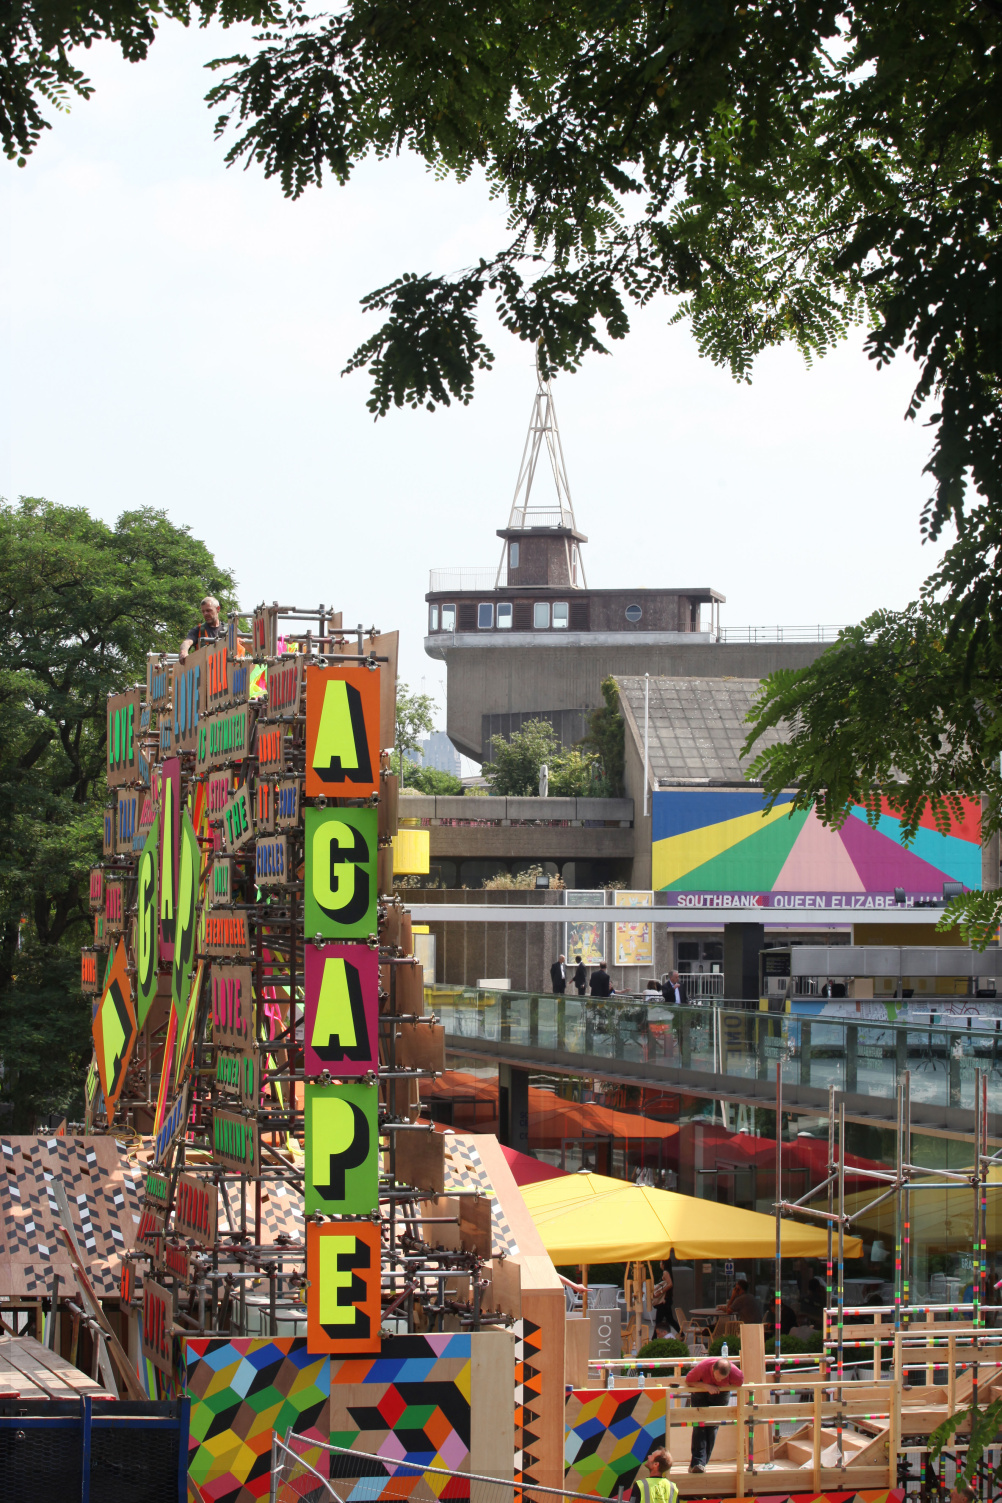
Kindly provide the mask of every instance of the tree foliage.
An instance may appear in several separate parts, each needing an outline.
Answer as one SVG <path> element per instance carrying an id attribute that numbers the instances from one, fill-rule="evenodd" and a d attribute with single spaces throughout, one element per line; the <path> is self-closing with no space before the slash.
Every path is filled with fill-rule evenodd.
<path id="1" fill-rule="evenodd" d="M 106 696 L 144 678 L 147 652 L 175 649 L 197 615 L 199 599 L 210 592 L 228 604 L 234 582 L 199 541 L 151 508 L 124 513 L 113 528 L 77 509 L 23 497 L 19 505 L 0 504 L 0 603 L 7 626 L 0 643 L 0 907 L 0 1031 L 5 1095 L 13 1099 L 16 1125 L 30 1132 L 34 1114 L 64 1108 L 78 1089 L 90 1044 L 90 1004 L 79 991 L 79 948 L 89 936 L 87 872 L 101 854 L 101 815 L 105 799 Z"/>
<path id="2" fill-rule="evenodd" d="M 411 692 L 407 684 L 398 681 L 396 704 L 396 740 L 398 771 L 402 785 L 405 781 L 404 768 L 405 752 L 420 752 L 420 738 L 424 735 L 430 735 L 434 729 L 434 718 L 435 706 L 433 698 L 425 693 Z"/>
<path id="3" fill-rule="evenodd" d="M 961 1426 L 969 1420 L 971 1425 L 964 1465 L 960 1471 L 958 1458 L 958 1473 L 968 1484 L 974 1480 L 982 1463 L 986 1449 L 998 1441 L 1002 1427 L 1002 1399 L 995 1399 L 983 1407 L 970 1406 L 955 1412 L 929 1434 L 930 1456 L 937 1461 Z M 996 1489 L 1002 1484 L 1002 1464 L 995 1467 L 993 1475 Z"/>
<path id="4" fill-rule="evenodd" d="M 405 788 L 412 788 L 425 795 L 452 796 L 463 796 L 464 788 L 461 778 L 445 770 L 420 765 L 405 758 L 403 765 L 403 784 Z"/>
<path id="5" fill-rule="evenodd" d="M 620 712 L 618 688 L 613 676 L 602 681 L 601 688 L 604 704 L 590 714 L 588 732 L 579 745 L 595 753 L 601 768 L 601 780 L 599 790 L 603 796 L 622 797 L 624 790 L 625 756 L 625 723 Z"/>
<path id="6" fill-rule="evenodd" d="M 483 771 L 492 794 L 503 796 L 538 796 L 541 767 L 547 765 L 549 795 L 553 797 L 596 796 L 602 792 L 598 759 L 593 752 L 576 747 L 563 748 L 551 723 L 542 719 L 532 719 L 508 737 L 495 737 L 492 744 L 493 761 L 484 764 Z"/>

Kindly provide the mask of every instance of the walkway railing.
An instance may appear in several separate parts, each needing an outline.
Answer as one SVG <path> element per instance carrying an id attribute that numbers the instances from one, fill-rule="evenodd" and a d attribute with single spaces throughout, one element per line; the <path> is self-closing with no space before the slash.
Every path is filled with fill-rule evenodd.
<path id="1" fill-rule="evenodd" d="M 781 1064 L 783 1083 L 893 1099 L 906 1070 L 910 1073 L 912 1102 L 968 1109 L 974 1108 L 975 1070 L 986 1073 L 989 1111 L 1002 1111 L 1002 1017 L 964 1020 L 967 1026 L 925 1026 L 776 1015 L 725 1005 L 670 1007 L 663 1002 L 620 996 L 609 999 L 440 987 L 427 989 L 427 1004 L 444 1022 L 448 1046 L 454 1050 L 469 1042 L 521 1046 L 544 1050 L 555 1065 L 584 1057 L 696 1071 L 739 1079 L 774 1081 L 777 1063 Z"/>

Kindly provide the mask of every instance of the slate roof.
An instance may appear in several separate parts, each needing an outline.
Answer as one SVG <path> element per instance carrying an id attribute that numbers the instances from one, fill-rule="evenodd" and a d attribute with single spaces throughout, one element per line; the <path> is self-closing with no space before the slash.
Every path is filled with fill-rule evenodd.
<path id="1" fill-rule="evenodd" d="M 648 746 L 650 770 L 655 787 L 690 781 L 730 784 L 747 782 L 746 769 L 753 759 L 740 756 L 748 729 L 746 717 L 760 686 L 760 679 L 673 677 L 650 677 Z M 642 676 L 616 677 L 626 718 L 642 756 L 643 751 L 645 680 Z M 759 750 L 787 739 L 776 730 L 770 730 L 757 744 Z"/>

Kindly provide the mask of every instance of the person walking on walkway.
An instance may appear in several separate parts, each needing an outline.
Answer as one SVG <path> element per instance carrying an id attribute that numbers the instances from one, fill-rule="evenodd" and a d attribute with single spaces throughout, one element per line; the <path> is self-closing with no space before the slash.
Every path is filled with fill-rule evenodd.
<path id="1" fill-rule="evenodd" d="M 743 1385 L 743 1374 L 736 1364 L 723 1357 L 705 1359 L 694 1366 L 685 1377 L 687 1386 L 700 1389 L 692 1394 L 691 1405 L 698 1409 L 726 1405 L 728 1401 L 728 1390 Z M 704 1423 L 693 1426 L 692 1432 L 690 1473 L 704 1473 L 713 1451 L 718 1426 Z"/>
<path id="2" fill-rule="evenodd" d="M 678 1503 L 679 1491 L 678 1485 L 671 1481 L 668 1475 L 673 1464 L 671 1454 L 663 1447 L 657 1447 L 648 1454 L 645 1464 L 650 1474 L 649 1478 L 637 1480 L 631 1492 L 630 1503 Z"/>
<path id="3" fill-rule="evenodd" d="M 562 953 L 555 962 L 551 965 L 550 970 L 551 983 L 553 993 L 561 995 L 565 993 L 567 980 L 566 969 L 566 958 Z"/>

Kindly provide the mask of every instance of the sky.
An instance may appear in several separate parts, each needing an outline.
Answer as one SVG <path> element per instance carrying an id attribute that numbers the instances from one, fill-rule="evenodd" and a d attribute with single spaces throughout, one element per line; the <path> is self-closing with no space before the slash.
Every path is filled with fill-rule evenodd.
<path id="1" fill-rule="evenodd" d="M 203 63 L 236 48 L 237 37 L 165 23 L 146 63 L 130 66 L 109 46 L 84 56 L 97 93 L 60 116 L 23 169 L 3 164 L 0 212 L 7 226 L 2 297 L 8 359 L 0 393 L 6 433 L 0 445 L 0 496 L 37 495 L 113 520 L 125 509 L 150 504 L 192 529 L 235 574 L 243 608 L 263 600 L 341 608 L 345 622 L 401 631 L 400 678 L 444 701 L 444 666 L 423 654 L 429 568 L 496 565 L 535 391 L 531 349 L 489 319 L 485 328 L 497 358 L 470 406 L 370 417 L 365 374 L 339 375 L 352 351 L 376 326 L 359 299 L 403 271 L 455 271 L 503 242 L 503 215 L 481 182 L 438 183 L 415 158 L 365 163 L 346 189 L 331 185 L 291 202 L 257 170 L 227 169 L 203 97 L 212 80 Z M 699 357 L 687 327 L 667 327 L 671 306 L 662 300 L 634 316 L 631 335 L 553 386 L 588 582 L 593 587 L 711 586 L 725 594 L 724 626 L 852 623 L 878 606 L 903 607 L 937 561 L 918 533 L 931 433 L 903 418 L 916 370 L 906 357 L 881 372 L 864 356 L 862 330 L 810 370 L 790 348 L 761 356 L 748 386 Z"/>

